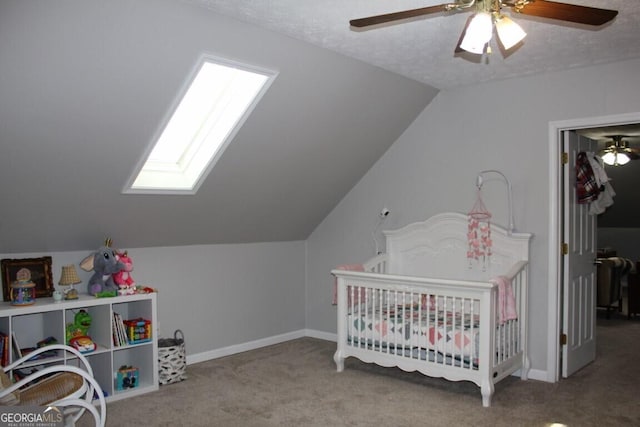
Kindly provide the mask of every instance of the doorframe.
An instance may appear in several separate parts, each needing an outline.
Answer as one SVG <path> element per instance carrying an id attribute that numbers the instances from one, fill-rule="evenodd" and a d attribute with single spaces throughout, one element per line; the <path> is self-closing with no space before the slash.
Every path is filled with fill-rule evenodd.
<path id="1" fill-rule="evenodd" d="M 549 218 L 548 303 L 547 382 L 558 382 L 561 374 L 561 361 L 560 336 L 562 325 L 562 308 L 559 303 L 564 288 L 562 266 L 560 259 L 560 250 L 562 242 L 562 227 L 563 229 L 561 178 L 562 166 L 560 160 L 562 148 L 562 131 L 599 127 L 640 123 L 640 112 L 549 122 L 549 173 L 550 181 L 549 202 L 550 214 Z"/>

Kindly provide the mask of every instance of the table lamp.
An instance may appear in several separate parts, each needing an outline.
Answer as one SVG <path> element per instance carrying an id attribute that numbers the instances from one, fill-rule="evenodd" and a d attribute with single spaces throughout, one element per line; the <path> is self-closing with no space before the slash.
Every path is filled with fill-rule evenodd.
<path id="1" fill-rule="evenodd" d="M 70 288 L 64 291 L 65 300 L 71 300 L 78 299 L 78 293 L 74 286 L 76 284 L 82 283 L 78 275 L 74 265 L 68 265 L 62 267 L 61 275 L 58 285 L 64 288 L 68 286 Z"/>

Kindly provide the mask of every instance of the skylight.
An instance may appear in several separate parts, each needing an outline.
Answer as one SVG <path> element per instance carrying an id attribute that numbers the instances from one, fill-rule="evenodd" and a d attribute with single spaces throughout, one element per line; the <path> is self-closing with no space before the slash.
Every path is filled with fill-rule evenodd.
<path id="1" fill-rule="evenodd" d="M 275 77 L 275 73 L 217 59 L 205 58 L 167 123 L 148 153 L 144 162 L 140 165 L 124 189 L 125 193 L 195 194 L 204 179 Z"/>

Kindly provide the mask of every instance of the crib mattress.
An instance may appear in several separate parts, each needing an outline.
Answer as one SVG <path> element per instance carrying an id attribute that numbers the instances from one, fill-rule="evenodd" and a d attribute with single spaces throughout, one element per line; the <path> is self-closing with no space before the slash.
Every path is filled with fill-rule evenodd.
<path id="1" fill-rule="evenodd" d="M 420 310 L 405 306 L 382 309 L 357 311 L 348 315 L 348 338 L 352 345 L 361 345 L 374 346 L 380 351 L 446 363 L 458 365 L 462 364 L 477 367 L 480 334 L 478 316 L 465 313 L 455 313 L 447 311 Z"/>

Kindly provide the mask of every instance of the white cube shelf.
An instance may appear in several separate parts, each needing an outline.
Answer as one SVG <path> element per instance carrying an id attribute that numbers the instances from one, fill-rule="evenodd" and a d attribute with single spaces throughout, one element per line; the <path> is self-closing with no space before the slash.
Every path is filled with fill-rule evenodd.
<path id="1" fill-rule="evenodd" d="M 84 310 L 91 314 L 92 321 L 88 334 L 97 345 L 95 350 L 84 354 L 91 364 L 96 380 L 107 394 L 107 401 L 117 400 L 157 390 L 159 386 L 158 377 L 158 350 L 155 329 L 157 325 L 157 294 L 152 293 L 104 298 L 98 298 L 83 294 L 76 300 L 54 302 L 52 298 L 40 298 L 31 306 L 14 306 L 7 302 L 0 302 L 0 331 L 9 337 L 10 341 L 8 348 L 11 354 L 10 361 L 16 360 L 14 338 L 21 348 L 35 347 L 37 342 L 48 337 L 54 337 L 58 343 L 65 343 L 66 324 L 73 323 L 77 311 Z M 120 314 L 123 320 L 142 318 L 151 321 L 152 340 L 135 344 L 116 346 L 113 339 L 114 329 L 112 320 L 114 312 Z M 138 384 L 134 387 L 123 390 L 116 390 L 116 376 L 118 369 L 123 366 L 132 366 L 138 368 Z M 37 366 L 58 363 L 77 364 L 77 359 L 60 353 L 59 357 L 50 357 L 29 362 L 27 366 Z"/>

